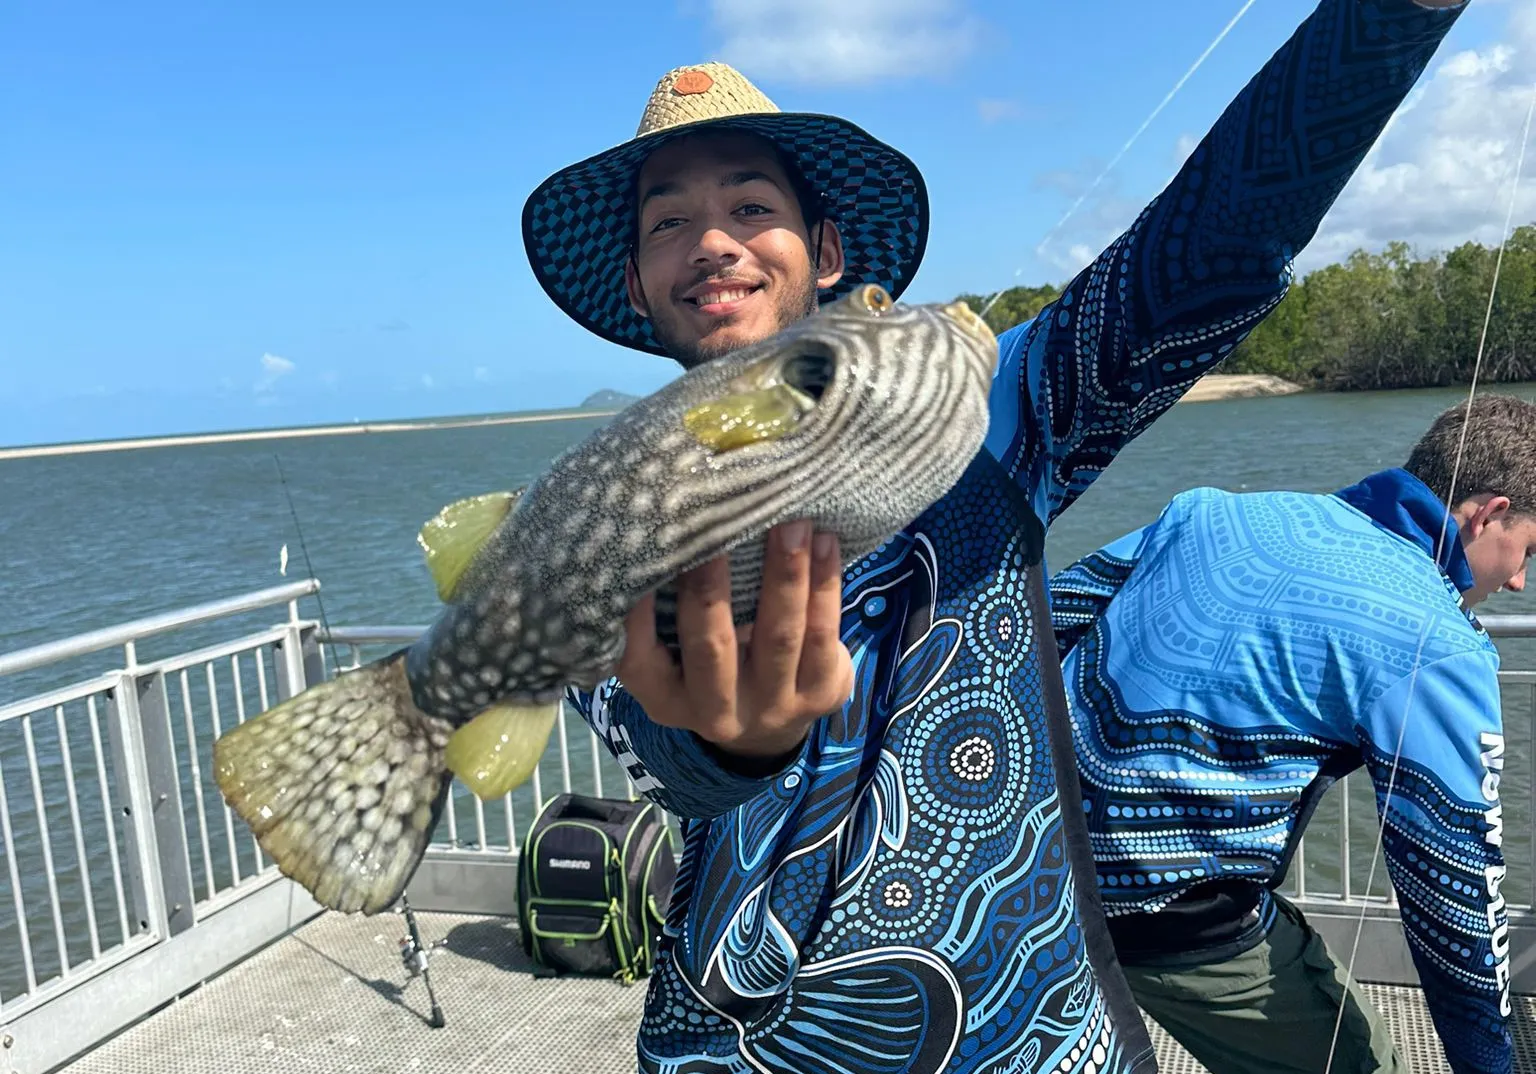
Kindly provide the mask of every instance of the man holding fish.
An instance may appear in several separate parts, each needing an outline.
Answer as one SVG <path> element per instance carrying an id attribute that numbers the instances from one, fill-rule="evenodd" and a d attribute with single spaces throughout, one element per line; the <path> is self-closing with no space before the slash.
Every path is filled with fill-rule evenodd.
<path id="1" fill-rule="evenodd" d="M 1224 114 L 1165 192 L 1039 316 L 1002 337 L 987 450 L 953 492 L 879 553 L 842 573 L 833 541 L 796 523 L 771 534 L 756 624 L 740 642 L 731 623 L 728 564 L 720 559 L 681 579 L 678 662 L 656 640 L 648 602 L 635 608 L 619 673 L 581 706 L 649 795 L 689 819 L 671 923 L 672 947 L 659 964 L 639 1042 L 643 1069 L 880 1070 L 1131 1070 L 1146 1062 L 1147 1042 L 1102 932 L 1039 582 L 1042 531 L 1132 439 L 1240 341 L 1283 295 L 1290 264 L 1453 23 L 1460 4 L 1325 0 Z M 523 218 L 531 263 L 560 307 L 604 338 L 692 365 L 769 335 L 813 310 L 815 297 L 874 280 L 898 295 L 916 270 L 926 227 L 921 178 L 905 159 L 845 122 L 780 114 L 728 67 L 705 65 L 670 72 L 656 87 L 636 140 L 552 177 L 530 199 Z"/>
<path id="2" fill-rule="evenodd" d="M 684 818 L 684 849 L 637 1047 L 642 1070 L 675 1072 L 1138 1071 L 1154 1069 L 1153 1051 L 1105 930 L 1077 787 L 1042 560 L 1045 529 L 1138 434 L 1239 343 L 1285 294 L 1293 259 L 1435 52 L 1462 5 L 1436 0 L 1324 0 L 1232 103 L 1161 196 L 1046 309 L 998 339 L 984 446 L 943 462 L 947 490 L 890 539 L 864 549 L 847 540 L 874 500 L 816 517 L 784 520 L 768 532 L 753 623 L 739 630 L 732 580 L 757 566 L 742 556 L 712 558 L 631 607 L 615 673 L 571 697 L 643 794 Z M 856 126 L 831 116 L 783 113 L 728 65 L 704 64 L 671 70 L 654 88 L 635 138 L 554 174 L 529 197 L 522 223 L 534 275 L 559 307 L 602 339 L 679 362 L 694 385 L 743 354 L 804 368 L 794 387 L 741 373 L 720 413 L 690 408 L 686 474 L 658 496 L 644 482 L 678 460 L 616 447 L 586 487 L 570 476 L 570 526 L 545 538 L 588 554 L 588 534 L 605 531 L 616 564 L 635 569 L 793 488 L 810 503 L 821 482 L 859 485 L 831 464 L 839 446 L 717 504 L 690 485 L 747 456 L 735 437 L 761 429 L 768 461 L 835 395 L 839 367 L 890 361 L 906 385 L 927 374 L 916 332 L 932 332 L 937 369 L 954 367 L 978 329 L 959 309 L 910 320 L 889 302 L 911 283 L 927 243 L 927 191 L 913 162 Z M 502 641 L 491 578 L 499 553 L 438 578 L 453 610 L 408 654 L 318 688 L 260 731 L 233 731 L 218 763 L 222 788 L 284 868 L 343 907 L 375 909 L 396 896 L 418 861 L 446 785 L 445 748 L 476 706 L 506 697 L 507 673 L 562 672 L 563 654 L 607 629 L 597 619 L 558 626 L 561 643 L 483 666 Z M 856 412 L 842 429 L 879 501 L 931 472 L 945 421 L 914 404 L 902 433 L 875 442 Z M 355 745 L 342 781 L 262 766 L 290 744 L 283 720 L 372 721 L 420 747 Z M 361 810 L 350 772 L 379 785 L 398 771 L 413 777 L 367 793 L 366 844 L 330 842 L 303 810 L 331 793 Z M 636 537 L 640 500 L 664 521 Z M 513 619 L 548 599 L 520 591 Z M 630 465 L 638 487 L 607 481 Z M 764 397 L 785 416 L 755 416 Z M 301 726 L 309 750 L 332 748 Z M 455 595 L 467 583 L 477 617 Z"/>

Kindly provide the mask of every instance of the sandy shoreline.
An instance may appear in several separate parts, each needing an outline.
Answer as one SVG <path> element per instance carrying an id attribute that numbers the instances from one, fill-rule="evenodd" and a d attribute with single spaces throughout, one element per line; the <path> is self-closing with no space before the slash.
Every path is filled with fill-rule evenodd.
<path id="1" fill-rule="evenodd" d="M 1303 391 L 1301 386 L 1272 375 L 1264 374 L 1208 374 L 1202 378 L 1182 397 L 1181 402 L 1201 402 L 1292 394 Z"/>
<path id="2" fill-rule="evenodd" d="M 0 448 L 0 460 L 94 453 L 157 447 L 293 439 L 322 436 L 355 435 L 573 420 L 609 416 L 619 412 L 614 410 L 594 410 L 544 415 L 513 415 L 500 417 L 411 421 L 362 422 L 338 425 L 138 438 L 98 442 Z"/>
<path id="3" fill-rule="evenodd" d="M 0 448 L 0 460 L 83 454 L 171 446 L 295 439 L 322 436 L 356 435 L 572 420 L 614 415 L 618 410 L 594 410 L 572 413 L 413 421 L 364 422 L 323 426 L 136 438 L 110 441 Z M 1271 375 L 1257 374 L 1209 374 L 1196 383 L 1182 398 L 1180 402 L 1199 402 L 1290 394 L 1304 390 L 1300 386 Z"/>

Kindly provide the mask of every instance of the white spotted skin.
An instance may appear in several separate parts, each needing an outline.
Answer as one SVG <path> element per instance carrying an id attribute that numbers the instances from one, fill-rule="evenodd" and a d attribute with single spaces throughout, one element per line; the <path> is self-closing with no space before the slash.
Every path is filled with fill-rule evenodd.
<path id="1" fill-rule="evenodd" d="M 611 674 L 623 653 L 623 617 L 646 592 L 658 590 L 658 628 L 670 645 L 676 599 L 670 583 L 682 572 L 730 551 L 733 612 L 739 623 L 755 612 L 765 533 L 776 524 L 802 518 L 838 535 L 845 565 L 873 550 L 947 493 L 981 447 L 987 430 L 987 401 L 997 361 L 996 341 L 975 316 L 935 306 L 891 306 L 883 313 L 871 311 L 859 290 L 768 340 L 691 369 L 558 457 L 528 489 L 467 569 L 452 602 L 407 655 L 407 673 L 417 706 L 430 715 L 461 724 L 490 703 L 537 704 L 556 700 L 568 685 L 590 688 Z M 817 402 L 787 435 L 717 453 L 688 434 L 683 415 L 700 404 L 787 379 L 785 361 L 808 353 L 829 362 L 830 376 Z"/>

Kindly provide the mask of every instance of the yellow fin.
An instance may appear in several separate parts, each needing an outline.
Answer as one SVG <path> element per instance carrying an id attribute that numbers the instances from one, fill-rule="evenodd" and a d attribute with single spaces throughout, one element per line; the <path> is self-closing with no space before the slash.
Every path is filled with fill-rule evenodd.
<path id="1" fill-rule="evenodd" d="M 482 800 L 499 798 L 530 778 L 544 751 L 561 709 L 561 703 L 557 701 L 546 705 L 532 706 L 498 705 L 484 711 L 452 734 L 446 748 L 445 757 L 448 768 Z"/>
<path id="2" fill-rule="evenodd" d="M 802 416 L 814 406 L 814 401 L 804 393 L 786 383 L 767 388 L 730 395 L 693 407 L 684 414 L 683 423 L 688 432 L 701 444 L 719 453 L 727 452 L 754 442 L 781 438 L 795 431 Z"/>
<path id="3" fill-rule="evenodd" d="M 519 490 L 514 492 L 496 492 L 470 497 L 445 506 L 437 515 L 422 526 L 418 534 L 418 542 L 425 552 L 426 561 L 441 600 L 445 602 L 451 600 L 461 578 L 482 547 L 513 509 L 521 494 Z"/>

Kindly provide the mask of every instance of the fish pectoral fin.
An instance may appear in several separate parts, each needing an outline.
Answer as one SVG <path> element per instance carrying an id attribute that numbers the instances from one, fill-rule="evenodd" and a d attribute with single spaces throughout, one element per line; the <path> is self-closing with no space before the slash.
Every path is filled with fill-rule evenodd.
<path id="1" fill-rule="evenodd" d="M 422 713 L 413 703 L 400 652 L 310 688 L 220 736 L 213 745 L 214 776 L 226 801 L 253 831 L 262 850 L 322 905 L 343 912 L 377 913 L 397 901 L 419 865 L 452 783 L 443 756 L 453 725 Z"/>
<path id="2" fill-rule="evenodd" d="M 448 743 L 445 755 L 448 768 L 483 801 L 501 797 L 530 778 L 545 750 L 554 725 L 561 712 L 561 702 L 557 701 L 537 706 L 497 705 L 485 710 L 454 732 Z"/>
<path id="3" fill-rule="evenodd" d="M 426 561 L 441 600 L 446 603 L 451 600 L 463 575 L 485 544 L 514 509 L 522 494 L 520 490 L 485 493 L 448 504 L 420 528 L 417 539 L 425 554 Z"/>

